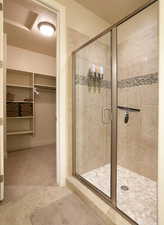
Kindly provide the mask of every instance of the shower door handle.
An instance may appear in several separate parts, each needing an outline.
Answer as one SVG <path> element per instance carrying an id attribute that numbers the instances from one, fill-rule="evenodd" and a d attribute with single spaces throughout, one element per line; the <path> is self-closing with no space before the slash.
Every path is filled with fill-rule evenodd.
<path id="1" fill-rule="evenodd" d="M 103 107 L 102 110 L 102 123 L 105 124 L 109 124 L 112 119 L 111 116 L 112 118 L 111 114 L 112 116 L 112 110 L 111 109 L 107 107 Z M 108 113 L 108 120 L 106 120 L 105 115 L 107 111 Z"/>

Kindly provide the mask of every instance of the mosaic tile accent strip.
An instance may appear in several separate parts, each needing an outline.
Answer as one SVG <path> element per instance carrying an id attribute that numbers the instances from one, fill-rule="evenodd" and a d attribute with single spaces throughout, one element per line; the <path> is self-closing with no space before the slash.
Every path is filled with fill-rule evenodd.
<path id="1" fill-rule="evenodd" d="M 158 73 L 151 73 L 153 74 L 149 74 L 141 76 L 137 76 L 133 78 L 130 78 L 118 81 L 118 88 L 128 88 L 138 86 L 147 85 L 151 85 L 155 83 L 158 83 Z M 96 81 L 94 84 L 94 81 L 90 81 L 87 76 L 80 75 L 76 75 L 75 82 L 76 85 L 91 86 L 89 87 L 96 86 L 103 88 L 111 88 L 111 81 L 104 80 L 96 83 Z"/>
<path id="2" fill-rule="evenodd" d="M 111 82 L 106 80 L 103 80 L 99 82 L 95 81 L 95 82 L 92 80 L 88 79 L 88 78 L 87 76 L 77 75 L 76 74 L 75 82 L 76 86 L 78 83 L 78 85 L 82 85 L 87 86 L 94 87 L 94 86 L 102 88 L 111 88 Z"/>
<path id="3" fill-rule="evenodd" d="M 158 83 L 158 73 L 152 73 L 154 74 L 149 74 L 142 76 L 138 76 L 133 78 L 129 78 L 124 80 L 118 81 L 118 88 L 128 88 L 138 86 L 147 85 L 151 85 L 155 83 Z"/>
<path id="4" fill-rule="evenodd" d="M 119 209 L 120 209 L 140 225 L 157 225 L 157 183 L 150 179 L 140 175 L 125 168 L 118 166 L 117 171 L 117 177 L 118 175 L 117 182 L 117 205 Z M 111 190 L 110 186 L 111 164 L 107 164 L 103 166 L 88 172 L 82 175 L 85 179 L 107 195 L 110 196 Z M 128 190 L 123 190 L 121 187 L 123 186 L 128 187 Z"/>

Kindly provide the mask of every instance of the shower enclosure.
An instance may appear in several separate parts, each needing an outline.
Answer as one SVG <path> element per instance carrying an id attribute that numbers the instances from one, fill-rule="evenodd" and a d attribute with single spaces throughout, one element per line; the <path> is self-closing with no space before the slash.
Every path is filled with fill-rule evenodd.
<path id="1" fill-rule="evenodd" d="M 158 1 L 151 1 L 126 18 L 120 21 L 78 49 L 73 54 L 73 92 L 74 102 L 73 107 L 74 111 L 73 120 L 73 141 L 74 145 L 73 160 L 73 164 L 74 176 L 95 192 L 123 216 L 132 224 L 145 225 L 157 225 L 157 166 L 158 104 Z"/>

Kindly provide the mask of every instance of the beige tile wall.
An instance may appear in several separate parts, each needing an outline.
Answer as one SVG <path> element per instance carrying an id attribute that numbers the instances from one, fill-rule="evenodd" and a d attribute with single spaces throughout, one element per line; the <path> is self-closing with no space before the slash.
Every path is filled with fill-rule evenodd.
<path id="1" fill-rule="evenodd" d="M 90 87 L 86 85 L 76 85 L 76 94 L 77 98 L 76 103 L 76 115 L 77 135 L 76 139 L 77 157 L 77 169 L 79 174 L 81 174 L 94 169 L 103 165 L 110 162 L 110 157 L 111 153 L 110 149 L 111 137 L 111 122 L 106 112 L 105 118 L 108 122 L 108 124 L 104 124 L 102 120 L 102 111 L 104 107 L 111 107 L 111 103 L 110 98 L 111 94 L 111 90 L 106 88 Z M 99 66 L 101 65 L 105 67 L 104 79 L 110 81 L 111 77 L 110 71 L 108 63 L 109 63 L 110 51 L 109 47 L 110 39 L 110 33 L 101 39 L 97 41 L 82 49 L 77 55 L 76 67 L 77 75 L 79 75 L 87 77 L 88 73 L 90 67 L 93 63 Z"/>
<path id="2" fill-rule="evenodd" d="M 128 125 L 124 123 L 124 111 L 118 111 L 118 164 L 142 175 L 155 180 L 157 175 L 157 135 L 158 91 L 158 83 L 148 85 L 136 86 L 129 88 L 118 88 L 118 104 L 141 109 L 141 113 L 130 113 L 130 117 Z M 76 89 L 77 93 L 77 138 L 76 142 L 77 146 L 77 158 L 78 172 L 81 174 L 110 162 L 111 124 L 106 125 L 102 124 L 101 115 L 101 109 L 106 106 L 111 106 L 111 90 L 102 88 L 101 91 L 95 88 L 90 89 L 86 86 L 81 85 L 77 85 Z M 156 6 L 152 6 L 142 12 L 138 15 L 127 22 L 119 26 L 118 31 L 118 80 L 122 80 L 157 72 L 158 68 L 157 24 L 157 10 Z M 105 80 L 110 80 L 110 68 L 109 63 L 111 55 L 110 52 L 110 46 L 107 47 L 106 43 L 109 43 L 109 36 L 83 49 L 78 53 L 77 68 L 78 75 L 87 76 L 89 68 L 92 63 L 105 66 Z M 69 47 L 70 52 L 89 39 L 87 37 L 70 29 L 68 33 L 70 38 Z"/>
<path id="3" fill-rule="evenodd" d="M 137 113 L 130 113 L 130 117 L 128 125 L 124 123 L 124 112 L 119 110 L 118 115 L 118 164 L 142 175 L 150 178 L 156 181 L 157 175 L 157 135 L 158 129 L 157 125 L 158 107 L 158 83 L 148 85 L 136 86 L 128 88 L 118 88 L 118 104 L 121 105 L 141 109 L 141 112 Z M 118 31 L 118 79 L 120 80 L 148 74 L 158 72 L 158 57 L 157 28 L 157 5 L 150 7 L 129 21 L 119 26 Z"/>
<path id="4" fill-rule="evenodd" d="M 72 94 L 72 81 L 73 83 L 72 76 L 72 52 L 83 44 L 90 39 L 89 38 L 87 35 L 82 34 L 75 30 L 70 28 L 67 28 L 67 43 L 68 61 L 68 77 L 67 81 L 68 105 L 67 113 L 68 129 L 68 150 L 67 167 L 67 176 L 72 176 L 72 146 L 73 148 L 72 141 L 72 99 L 73 101 Z"/>

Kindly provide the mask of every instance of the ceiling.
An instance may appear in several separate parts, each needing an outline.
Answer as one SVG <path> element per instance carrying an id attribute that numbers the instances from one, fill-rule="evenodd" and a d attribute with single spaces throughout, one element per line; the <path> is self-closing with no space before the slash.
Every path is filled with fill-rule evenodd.
<path id="1" fill-rule="evenodd" d="M 7 40 L 8 44 L 40 53 L 55 57 L 56 55 L 56 34 L 52 37 L 46 37 L 42 35 L 39 31 L 37 26 L 39 22 L 44 21 L 49 22 L 56 26 L 56 15 L 44 8 L 30 0 L 4 0 L 5 4 L 5 17 L 4 30 L 7 35 Z M 87 0 L 74 0 L 79 3 L 93 12 L 98 16 L 104 19 L 110 24 L 114 23 L 126 16 L 133 11 L 148 1 L 146 0 Z"/>
<path id="2" fill-rule="evenodd" d="M 115 23 L 129 14 L 147 2 L 149 1 L 147 0 L 74 0 L 79 3 L 93 12 L 98 16 L 102 18 L 107 21 L 111 25 Z"/>
<path id="3" fill-rule="evenodd" d="M 50 22 L 51 23 L 56 26 L 56 15 L 37 4 L 29 0 L 5 0 L 5 17 L 4 30 L 6 34 L 7 32 L 7 41 L 8 45 L 10 45 L 26 49 L 51 56 L 55 57 L 56 55 L 56 33 L 51 37 L 46 37 L 41 34 L 38 29 L 38 23 L 44 21 Z"/>

